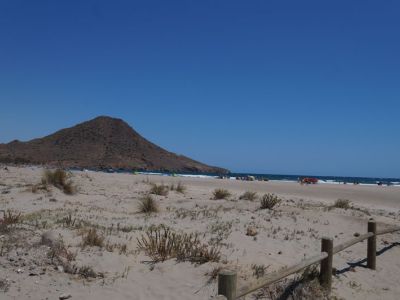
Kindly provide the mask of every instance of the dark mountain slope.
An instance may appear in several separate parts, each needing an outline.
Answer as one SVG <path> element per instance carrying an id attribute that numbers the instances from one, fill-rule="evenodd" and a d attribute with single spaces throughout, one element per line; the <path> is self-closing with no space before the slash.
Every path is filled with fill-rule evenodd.
<path id="1" fill-rule="evenodd" d="M 116 168 L 171 171 L 224 173 L 228 170 L 205 165 L 184 156 L 179 156 L 163 149 L 145 139 L 122 120 L 109 117 L 102 116 L 69 128 L 63 129 L 51 135 L 26 142 L 13 141 L 7 144 L 0 144 L 0 162 L 42 164 L 69 167 L 94 168 Z"/>

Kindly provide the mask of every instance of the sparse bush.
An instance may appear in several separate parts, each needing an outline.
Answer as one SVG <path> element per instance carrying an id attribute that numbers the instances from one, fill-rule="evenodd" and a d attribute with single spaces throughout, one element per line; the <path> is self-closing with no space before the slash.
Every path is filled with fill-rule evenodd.
<path id="1" fill-rule="evenodd" d="M 6 211 L 8 212 L 3 212 L 3 218 L 2 223 L 7 225 L 11 225 L 20 223 L 22 219 L 21 217 L 21 213 L 17 213 L 10 210 Z"/>
<path id="2" fill-rule="evenodd" d="M 155 184 L 152 184 L 150 191 L 151 195 L 152 194 L 163 196 L 167 196 L 169 191 L 169 187 L 163 184 L 159 185 Z"/>
<path id="3" fill-rule="evenodd" d="M 254 276 L 258 279 L 262 277 L 266 274 L 266 269 L 269 268 L 263 265 L 259 265 L 253 264 L 251 267 L 253 271 L 253 276 Z"/>
<path id="4" fill-rule="evenodd" d="M 139 204 L 138 211 L 141 213 L 145 213 L 149 214 L 151 213 L 155 213 L 159 211 L 158 206 L 156 202 L 151 195 L 147 195 L 145 196 L 139 200 Z"/>
<path id="5" fill-rule="evenodd" d="M 257 194 L 256 192 L 246 191 L 246 192 L 242 194 L 239 198 L 240 200 L 244 200 L 255 201 L 253 200 L 257 199 Z"/>
<path id="6" fill-rule="evenodd" d="M 233 222 L 232 220 L 228 221 L 224 221 L 218 220 L 217 221 L 212 223 L 207 226 L 207 228 L 212 235 L 213 235 L 210 240 L 209 243 L 211 245 L 221 245 L 222 242 L 227 240 L 232 231 Z"/>
<path id="7" fill-rule="evenodd" d="M 334 204 L 333 207 L 338 208 L 347 209 L 351 208 L 350 207 L 351 202 L 347 199 L 337 199 Z"/>
<path id="8" fill-rule="evenodd" d="M 58 188 L 64 192 L 65 194 L 70 195 L 74 194 L 76 192 L 76 188 L 73 184 L 72 181 L 68 180 L 68 176 L 66 172 L 64 170 L 60 169 L 56 169 L 55 171 L 47 170 L 44 173 L 42 177 L 42 185 L 52 185 Z"/>
<path id="9" fill-rule="evenodd" d="M 66 227 L 74 227 L 76 222 L 76 218 L 73 218 L 71 213 L 70 213 L 65 217 L 61 220 L 62 224 Z"/>
<path id="10" fill-rule="evenodd" d="M 6 211 L 3 211 L 3 218 L 0 218 L 0 232 L 8 232 L 11 226 L 16 224 L 21 223 L 22 220 L 21 213 L 17 213 L 10 210 Z"/>
<path id="11" fill-rule="evenodd" d="M 47 184 L 39 183 L 41 184 L 36 184 L 31 186 L 31 191 L 32 193 L 36 193 L 40 191 L 44 191 L 47 192 L 49 191 L 48 186 Z"/>
<path id="12" fill-rule="evenodd" d="M 114 252 L 114 250 L 118 250 L 119 252 L 119 254 L 127 254 L 127 250 L 128 250 L 126 242 L 125 244 L 117 243 L 113 243 L 107 242 L 105 245 L 105 249 L 109 252 Z"/>
<path id="13" fill-rule="evenodd" d="M 5 293 L 9 290 L 10 284 L 9 280 L 7 279 L 0 279 L 0 291 Z"/>
<path id="14" fill-rule="evenodd" d="M 315 267 L 313 266 L 306 269 L 302 274 L 290 279 L 287 278 L 277 283 L 268 286 L 261 289 L 256 292 L 255 299 L 284 299 L 299 300 L 316 299 L 320 300 L 337 299 L 336 297 L 329 295 L 327 290 L 322 287 L 319 282 L 318 275 L 319 274 L 318 270 L 314 271 Z"/>
<path id="15" fill-rule="evenodd" d="M 127 244 L 121 244 L 119 247 L 119 254 L 123 254 L 121 253 L 126 254 L 127 252 Z"/>
<path id="16" fill-rule="evenodd" d="M 218 248 L 214 247 L 209 248 L 209 246 L 200 242 L 197 234 L 177 233 L 164 226 L 154 228 L 150 228 L 148 232 L 137 239 L 138 243 L 138 249 L 145 251 L 146 254 L 152 258 L 154 262 L 164 261 L 171 258 L 175 258 L 179 261 L 188 261 L 200 264 L 212 261 L 219 261 L 220 257 L 220 251 Z"/>
<path id="17" fill-rule="evenodd" d="M 260 207 L 262 209 L 272 209 L 281 202 L 281 199 L 276 196 L 276 195 L 271 193 L 267 193 L 262 196 L 260 203 L 261 204 Z"/>
<path id="18" fill-rule="evenodd" d="M 66 259 L 69 262 L 75 260 L 77 253 L 74 253 L 68 250 L 65 245 L 63 240 L 59 238 L 59 240 L 51 245 L 50 250 L 47 255 L 51 258 L 52 262 L 55 259 L 59 260 L 62 258 Z"/>
<path id="19" fill-rule="evenodd" d="M 47 170 L 45 170 L 42 179 L 42 183 L 45 184 L 49 184 L 53 185 L 57 187 L 63 187 L 68 177 L 65 171 L 61 169 L 56 169 L 55 171 Z"/>
<path id="20" fill-rule="evenodd" d="M 308 281 L 313 280 L 319 277 L 319 271 L 317 266 L 315 265 L 313 265 L 306 268 L 305 268 L 300 277 L 300 281 L 301 280 L 305 281 L 304 280 Z"/>
<path id="21" fill-rule="evenodd" d="M 182 193 L 185 193 L 186 189 L 186 186 L 184 185 L 180 182 L 179 181 L 176 187 L 176 192 L 184 194 Z"/>
<path id="22" fill-rule="evenodd" d="M 72 195 L 76 193 L 76 187 L 71 183 L 73 182 L 68 182 L 64 185 L 63 190 L 63 192 L 68 195 Z"/>
<path id="23" fill-rule="evenodd" d="M 204 275 L 209 277 L 207 281 L 207 284 L 211 284 L 212 282 L 216 281 L 217 278 L 220 271 L 223 269 L 222 266 L 215 266 L 210 272 L 206 272 Z"/>
<path id="24" fill-rule="evenodd" d="M 89 229 L 89 230 L 84 237 L 83 235 L 82 241 L 82 245 L 83 247 L 88 246 L 94 246 L 103 247 L 104 243 L 104 237 L 98 234 L 96 229 L 92 228 L 94 229 Z"/>
<path id="25" fill-rule="evenodd" d="M 85 265 L 85 266 L 80 267 L 77 272 L 77 274 L 78 274 L 85 278 L 95 278 L 97 277 L 97 273 L 95 272 L 91 266 L 89 266 Z"/>
<path id="26" fill-rule="evenodd" d="M 215 200 L 226 199 L 230 197 L 231 195 L 231 193 L 225 189 L 215 189 L 213 193 L 213 199 Z"/>

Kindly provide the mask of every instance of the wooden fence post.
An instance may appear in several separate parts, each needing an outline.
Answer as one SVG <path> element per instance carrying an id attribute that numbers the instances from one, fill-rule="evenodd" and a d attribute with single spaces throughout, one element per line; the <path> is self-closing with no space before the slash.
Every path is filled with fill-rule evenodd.
<path id="1" fill-rule="evenodd" d="M 329 292 L 331 291 L 332 279 L 332 274 L 333 252 L 333 239 L 331 238 L 323 237 L 321 241 L 321 252 L 326 252 L 328 255 L 328 257 L 321 261 L 320 268 L 320 284 Z"/>
<path id="2" fill-rule="evenodd" d="M 237 280 L 237 276 L 236 272 L 233 272 L 228 270 L 224 270 L 218 273 L 218 295 L 222 295 L 226 297 L 227 299 L 228 300 L 235 300 L 236 298 L 236 292 L 237 288 L 236 286 Z"/>
<path id="3" fill-rule="evenodd" d="M 376 238 L 377 230 L 376 221 L 372 220 L 368 222 L 368 232 L 370 232 L 374 234 L 374 235 L 368 238 L 367 251 L 367 267 L 373 270 L 376 270 Z"/>

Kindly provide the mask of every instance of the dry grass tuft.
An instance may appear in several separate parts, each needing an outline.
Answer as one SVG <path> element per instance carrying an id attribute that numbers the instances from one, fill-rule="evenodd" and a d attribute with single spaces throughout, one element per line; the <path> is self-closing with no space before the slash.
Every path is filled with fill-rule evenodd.
<path id="1" fill-rule="evenodd" d="M 60 223 L 62 223 L 64 227 L 67 227 L 74 228 L 75 224 L 76 226 L 77 219 L 72 217 L 72 213 L 69 213 L 69 214 L 62 219 L 61 219 Z"/>
<path id="2" fill-rule="evenodd" d="M 6 211 L 8 212 L 3 211 L 3 219 L 1 219 L 0 220 L 2 220 L 2 224 L 8 225 L 12 225 L 20 223 L 22 219 L 21 214 L 22 213 L 17 213 L 10 210 Z"/>
<path id="3" fill-rule="evenodd" d="M 183 194 L 185 193 L 186 189 L 187 189 L 185 185 L 184 185 L 180 182 L 179 181 L 176 187 L 176 192 Z"/>
<path id="4" fill-rule="evenodd" d="M 252 264 L 251 268 L 253 272 L 253 276 L 257 278 L 258 279 L 266 275 L 266 271 L 269 266 L 261 265 Z"/>
<path id="5" fill-rule="evenodd" d="M 246 191 L 246 192 L 242 194 L 239 198 L 241 200 L 245 200 L 254 201 L 258 197 L 256 192 Z"/>
<path id="6" fill-rule="evenodd" d="M 152 184 L 149 192 L 152 194 L 163 196 L 167 196 L 169 191 L 169 187 L 168 186 L 163 184 L 159 185 L 155 184 Z"/>
<path id="7" fill-rule="evenodd" d="M 149 214 L 158 212 L 159 210 L 158 206 L 156 202 L 151 195 L 147 195 L 145 196 L 139 200 L 138 212 L 143 213 Z"/>
<path id="8" fill-rule="evenodd" d="M 287 279 L 287 278 L 280 282 L 261 289 L 254 293 L 254 299 L 284 299 L 301 300 L 316 299 L 321 300 L 336 299 L 336 297 L 332 297 L 328 295 L 327 291 L 320 286 L 318 278 L 318 270 L 313 266 L 307 268 L 302 274 L 292 279 Z"/>
<path id="9" fill-rule="evenodd" d="M 197 234 L 177 233 L 164 226 L 154 228 L 151 228 L 148 232 L 137 239 L 138 243 L 138 249 L 145 251 L 146 254 L 151 257 L 154 262 L 164 261 L 171 258 L 175 258 L 179 261 L 188 261 L 200 264 L 211 261 L 215 262 L 220 260 L 220 251 L 218 248 L 214 247 L 209 248 L 209 246 L 200 242 Z"/>
<path id="10" fill-rule="evenodd" d="M 216 281 L 219 273 L 223 268 L 222 266 L 216 266 L 210 271 L 205 273 L 204 275 L 208 277 L 207 284 L 211 284 L 212 282 Z"/>
<path id="11" fill-rule="evenodd" d="M 38 193 L 39 191 L 43 191 L 48 192 L 49 190 L 48 186 L 47 184 L 39 183 L 41 184 L 36 184 L 31 186 L 31 192 L 34 193 Z"/>
<path id="12" fill-rule="evenodd" d="M 87 233 L 82 238 L 82 245 L 83 247 L 90 246 L 94 246 L 103 247 L 104 243 L 104 237 L 98 234 L 96 229 L 92 228 L 93 229 L 89 229 Z"/>
<path id="13" fill-rule="evenodd" d="M 86 265 L 81 267 L 76 271 L 78 272 L 76 273 L 85 278 L 96 278 L 98 275 L 93 269 L 91 266 L 88 266 Z"/>
<path id="14" fill-rule="evenodd" d="M 0 218 L 0 232 L 7 232 L 11 229 L 9 228 L 14 225 L 22 222 L 22 218 L 21 213 L 17 213 L 10 210 L 6 211 L 3 211 L 3 218 Z"/>
<path id="15" fill-rule="evenodd" d="M 63 188 L 63 192 L 68 195 L 72 195 L 76 194 L 76 187 L 71 183 L 73 182 L 69 182 L 65 184 Z"/>
<path id="16" fill-rule="evenodd" d="M 226 199 L 230 197 L 231 195 L 231 193 L 225 189 L 215 189 L 213 192 L 213 199 L 215 200 Z"/>
<path id="17" fill-rule="evenodd" d="M 351 208 L 351 202 L 347 199 L 337 199 L 333 205 L 332 207 L 336 208 L 347 209 Z"/>
<path id="18" fill-rule="evenodd" d="M 48 255 L 53 261 L 55 258 L 59 261 L 61 257 L 65 259 L 69 262 L 73 261 L 76 259 L 77 253 L 74 253 L 68 250 L 65 245 L 63 240 L 61 239 L 60 238 L 57 242 L 52 245 L 49 252 L 48 251 Z"/>
<path id="19" fill-rule="evenodd" d="M 73 184 L 72 181 L 68 180 L 68 176 L 66 172 L 64 170 L 60 169 L 56 169 L 55 171 L 47 170 L 44 173 L 42 177 L 42 185 L 52 185 L 58 188 L 68 195 L 72 195 L 76 193 L 76 188 Z"/>
<path id="20" fill-rule="evenodd" d="M 10 286 L 10 281 L 7 279 L 0 279 L 0 292 L 4 292 L 5 293 L 9 290 Z"/>
<path id="21" fill-rule="evenodd" d="M 270 193 L 268 193 L 263 195 L 260 201 L 260 209 L 272 209 L 282 201 L 279 197 L 274 194 Z"/>

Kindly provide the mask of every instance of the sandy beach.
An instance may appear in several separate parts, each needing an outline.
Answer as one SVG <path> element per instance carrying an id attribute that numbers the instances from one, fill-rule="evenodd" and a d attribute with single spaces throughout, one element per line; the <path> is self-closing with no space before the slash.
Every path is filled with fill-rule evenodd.
<path id="1" fill-rule="evenodd" d="M 265 275 L 319 253 L 321 236 L 333 237 L 336 244 L 367 231 L 367 223 L 370 218 L 376 219 L 379 228 L 398 225 L 400 218 L 400 188 L 392 186 L 337 185 L 331 184 L 304 185 L 288 182 L 249 182 L 225 179 L 174 177 L 72 171 L 71 179 L 77 190 L 75 194 L 67 195 L 52 185 L 46 190 L 33 188 L 41 182 L 43 169 L 38 167 L 2 167 L 0 171 L 0 210 L 21 213 L 20 221 L 10 227 L 9 231 L 0 233 L 0 299 L 58 299 L 63 296 L 73 299 L 166 299 L 211 299 L 217 292 L 216 271 L 222 268 L 238 271 L 238 285 L 250 283 Z M 331 297 L 335 299 L 398 299 L 400 292 L 400 262 L 399 233 L 379 236 L 377 242 L 378 254 L 376 272 L 354 263 L 366 258 L 366 242 L 360 243 L 334 256 L 333 266 L 336 270 Z M 138 247 L 138 239 L 152 228 L 160 228 L 160 225 L 180 233 L 197 233 L 202 244 L 220 249 L 219 260 L 200 263 L 173 258 L 154 263 L 151 257 Z M 179 181 L 185 188 L 184 194 L 170 189 L 167 195 L 151 195 L 159 207 L 159 212 L 148 214 L 138 212 L 139 201 L 147 195 L 153 184 L 177 185 Z M 244 200 L 239 197 L 246 191 L 257 192 L 258 197 L 271 192 L 283 200 L 274 209 L 260 209 L 260 200 Z M 256 293 L 247 299 L 273 299 L 276 290 L 289 282 L 285 281 Z M 43 240 L 43 235 L 49 232 L 56 235 L 63 245 L 62 252 L 51 255 L 52 245 Z M 83 245 L 84 237 L 91 228 L 103 239 L 103 246 Z M 232 195 L 226 199 L 213 200 L 214 189 L 227 189 Z M 338 198 L 350 200 L 350 209 L 331 207 Z M 72 273 L 67 266 L 81 271 Z M 255 234 L 248 235 L 249 227 Z"/>

